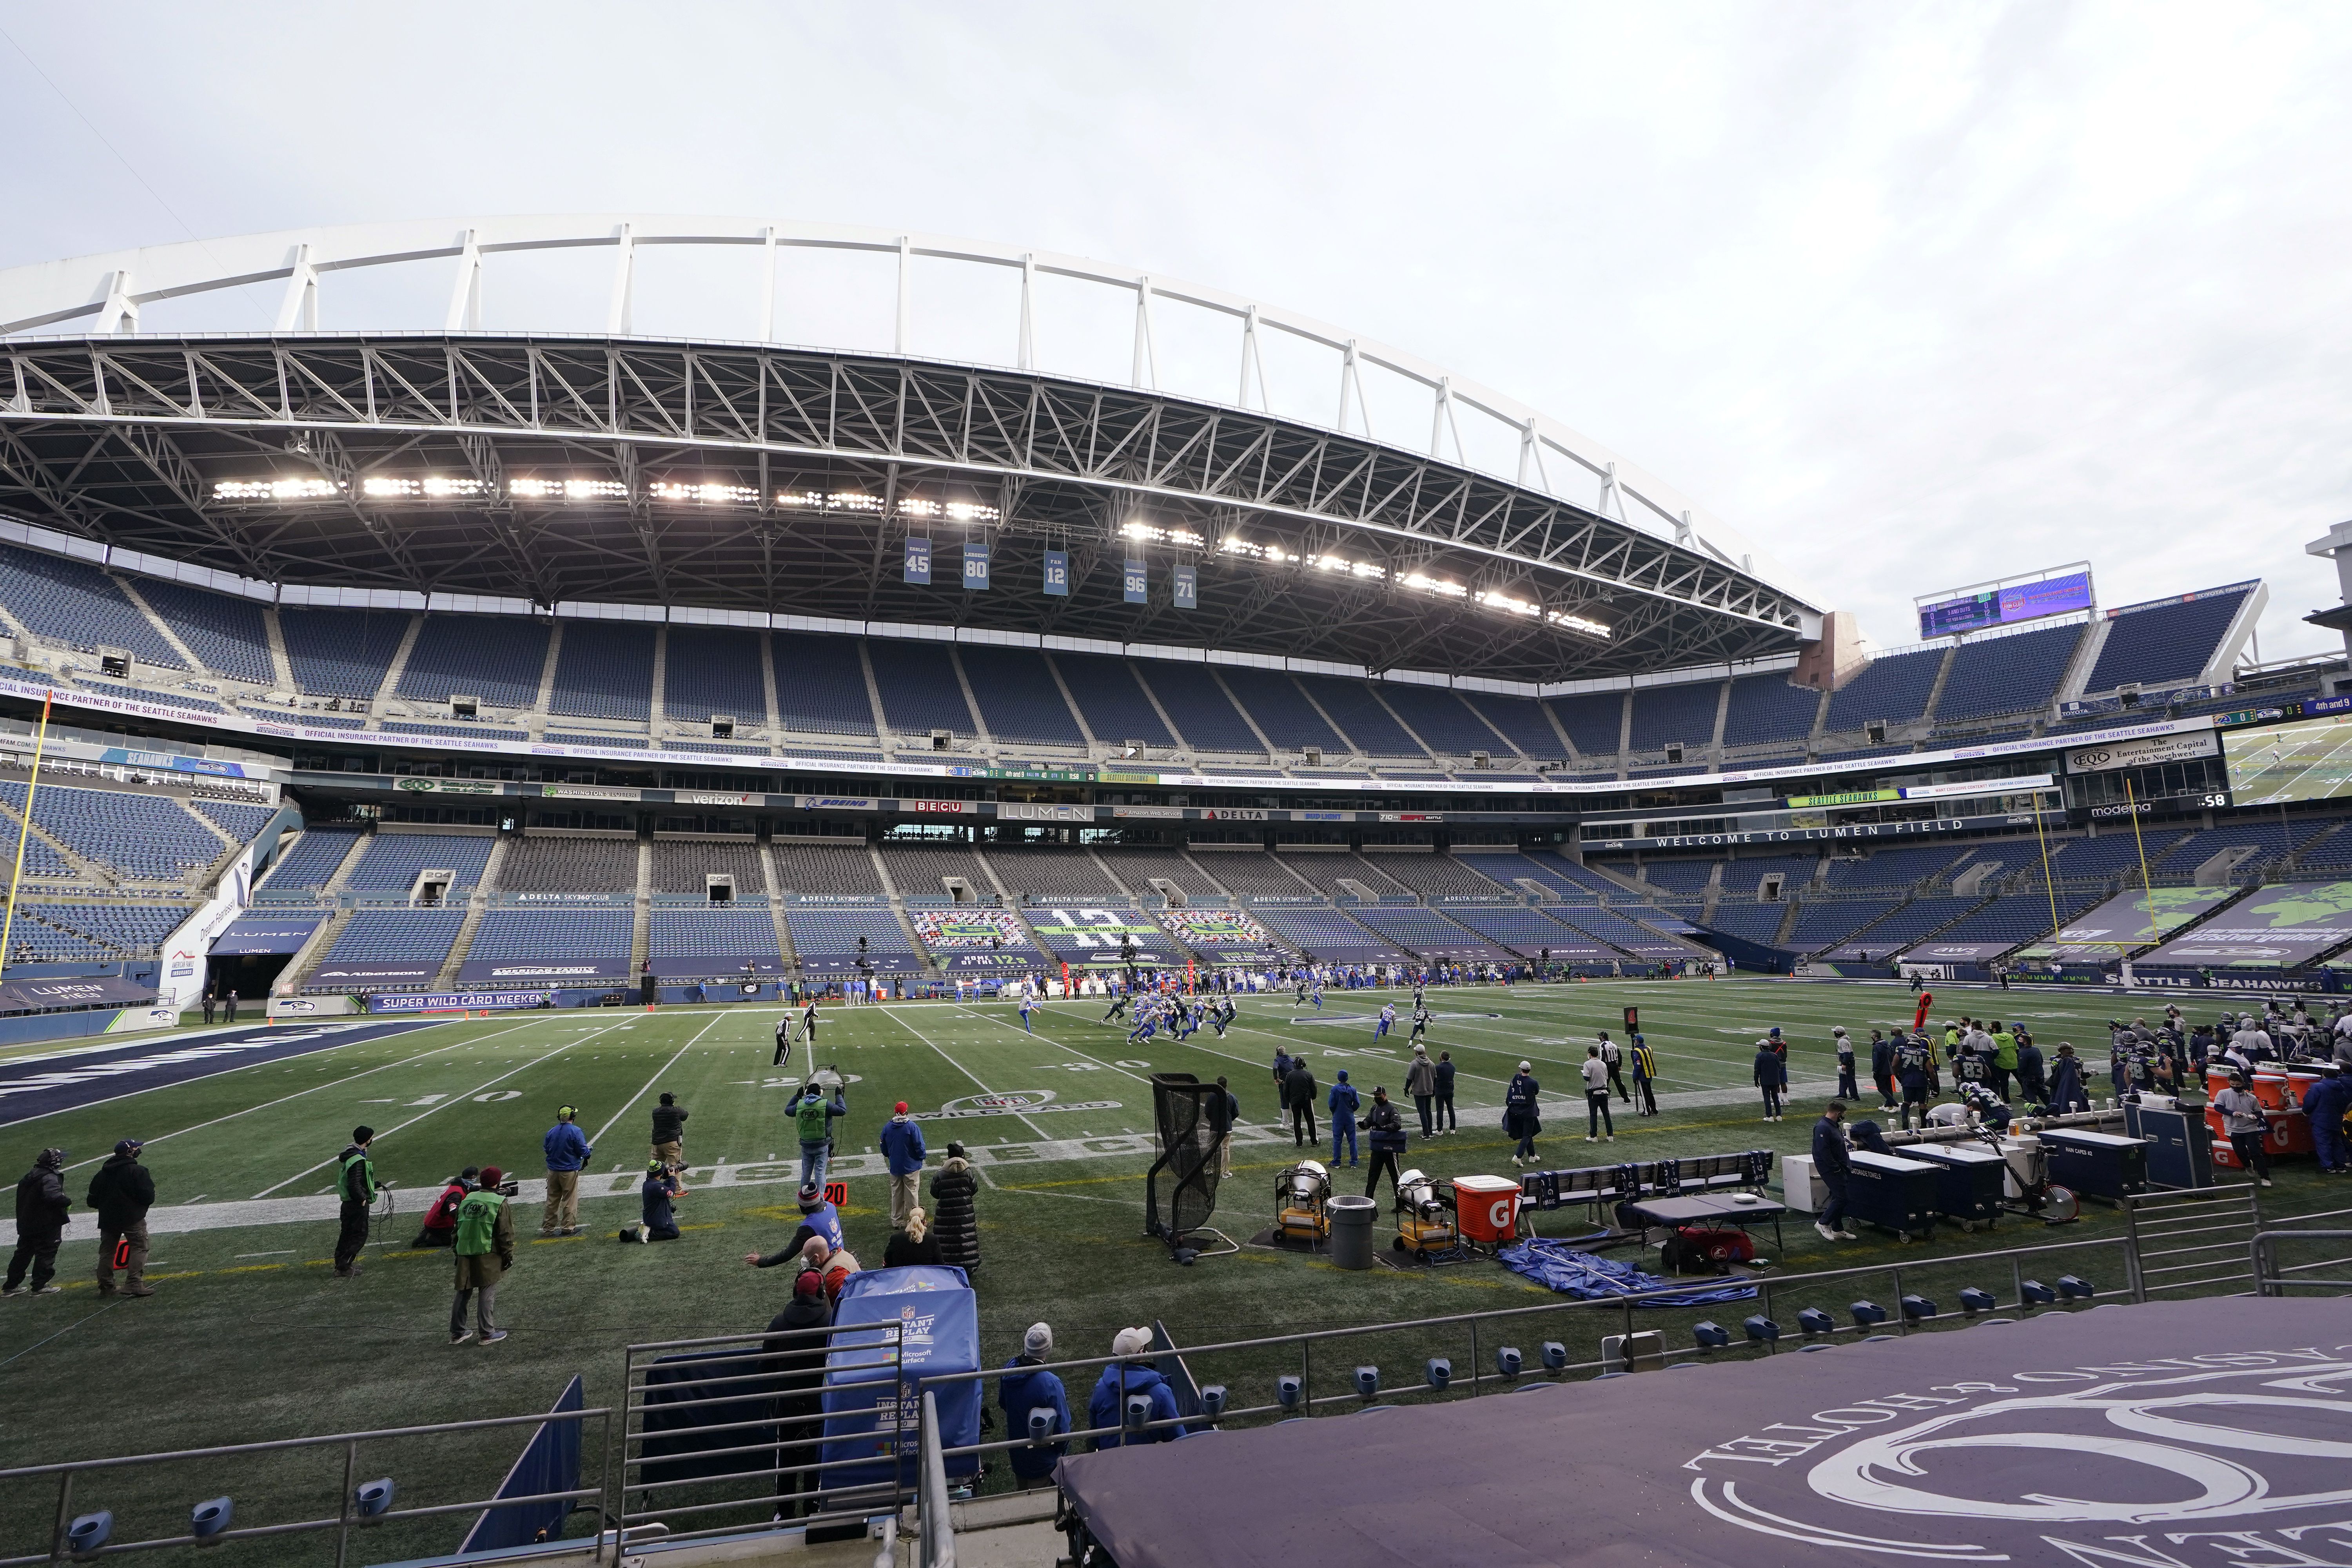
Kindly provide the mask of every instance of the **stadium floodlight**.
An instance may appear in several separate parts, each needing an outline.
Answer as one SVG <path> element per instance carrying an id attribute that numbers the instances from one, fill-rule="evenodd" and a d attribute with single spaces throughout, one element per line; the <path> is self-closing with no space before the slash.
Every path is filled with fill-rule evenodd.
<path id="1" fill-rule="evenodd" d="M 1569 612 L 1554 611 L 1548 612 L 1545 617 L 1548 623 L 1565 629 L 1604 639 L 1613 637 L 1612 628 L 1606 625 Z"/>
<path id="2" fill-rule="evenodd" d="M 219 500 L 299 500 L 331 499 L 340 495 L 342 487 L 335 481 L 319 478 L 300 478 L 258 480 L 226 480 L 215 482 L 213 497 Z"/>
<path id="3" fill-rule="evenodd" d="M 667 481 L 657 481 L 648 486 L 648 493 L 654 500 L 707 504 L 753 504 L 759 500 L 759 492 L 754 487 L 717 483 L 690 484 Z"/>
<path id="4" fill-rule="evenodd" d="M 1415 573 L 1407 575 L 1401 580 L 1405 586 L 1443 596 L 1458 598 L 1470 596 L 1470 591 L 1463 584 L 1430 577 L 1423 574 Z"/>
<path id="5" fill-rule="evenodd" d="M 1195 531 L 1181 528 L 1165 528 L 1139 521 L 1129 521 L 1120 528 L 1121 536 L 1131 541 L 1175 545 L 1180 547 L 1199 548 L 1205 545 L 1205 538 Z"/>

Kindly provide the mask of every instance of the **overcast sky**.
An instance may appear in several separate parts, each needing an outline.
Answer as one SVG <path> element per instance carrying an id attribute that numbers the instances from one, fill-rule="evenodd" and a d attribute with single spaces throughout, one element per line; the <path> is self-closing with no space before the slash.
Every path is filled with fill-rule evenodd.
<path id="1" fill-rule="evenodd" d="M 2107 605 L 2263 575 L 2273 586 L 2261 651 L 2270 659 L 2336 645 L 2298 617 L 2336 598 L 2333 570 L 2301 549 L 2352 510 L 2352 6 L 2129 5 L 1046 5 L 73 6 L 1 0 L 0 89 L 9 105 L 0 266 L 187 237 L 394 217 L 572 211 L 731 214 L 913 228 L 1092 256 L 1231 289 L 1348 326 L 1516 396 L 1621 452 L 1755 540 L 1817 604 L 1854 610 L 1881 647 L 1915 641 L 1914 595 L 2087 557 Z M 792 338 L 887 331 L 887 279 L 812 269 L 785 289 Z M 918 347 L 1006 359 L 1012 324 L 998 298 L 919 289 Z M 1127 372 L 1120 315 L 1072 301 L 1040 317 L 1048 356 L 1110 376 Z M 603 301 L 602 272 L 491 279 L 488 325 L 556 325 L 567 301 Z M 446 263 L 412 294 L 326 294 L 322 325 L 438 324 Z M 1266 367 L 1276 406 L 1307 414 L 1334 390 L 1320 365 L 1277 356 Z M 1218 346 L 1170 325 L 1168 380 L 1232 377 Z M 149 325 L 267 325 L 268 294 L 167 318 Z M 1425 447 L 1426 408 L 1376 400 L 1376 434 Z M 751 308 L 731 275 L 679 273 L 696 295 Z M 639 329 L 751 331 L 752 322 L 647 320 Z M 1103 328 L 1109 356 L 1078 347 L 1080 325 Z"/>

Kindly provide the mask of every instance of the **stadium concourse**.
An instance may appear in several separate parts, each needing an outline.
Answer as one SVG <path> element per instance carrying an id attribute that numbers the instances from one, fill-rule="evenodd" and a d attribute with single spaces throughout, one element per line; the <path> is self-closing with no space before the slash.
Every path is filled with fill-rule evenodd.
<path id="1" fill-rule="evenodd" d="M 1415 356 L 1261 301 L 1070 256 L 824 226 L 597 215 L 345 226 L 171 246 L 0 274 L 0 824 L 17 839 L 0 948 L 0 1155 L 21 1173 L 1 1362 L 0 1564 L 179 1548 L 216 1530 L 264 1562 L 474 1560 L 560 1538 L 573 1561 L 873 1552 L 904 1527 L 936 1565 L 956 1521 L 1036 1531 L 1052 1510 L 1052 1437 L 1093 1431 L 1064 1479 L 1087 1526 L 1138 1567 L 1172 1542 L 1123 1510 L 1245 1428 L 1411 1401 L 1415 1433 L 1534 1431 L 1633 1397 L 1591 1375 L 1745 1362 L 1680 1401 L 1732 1421 L 1850 1366 L 1884 1400 L 1904 1344 L 1777 1359 L 1775 1349 L 2330 1282 L 2327 1086 L 2264 1068 L 2209 1114 L 2184 1053 L 2259 1050 L 2237 1009 L 2278 1005 L 2272 1049 L 2323 1058 L 2352 965 L 2352 668 L 2342 657 L 2261 662 L 2264 583 L 2232 580 L 2104 605 L 2084 562 L 1924 595 L 1901 643 L 1875 648 L 1718 519 L 1558 421 Z M 2044 1108 L 1937 1099 L 1952 1185 L 1885 1155 L 1912 1205 L 1818 1211 L 1806 1160 L 1841 1161 L 1833 1028 L 1862 1054 L 1851 1159 L 1871 1170 L 1871 1036 L 1914 1026 L 1927 988 L 1937 1036 L 1965 1020 L 2090 1065 Z M 894 351 L 646 339 L 629 331 L 638 246 L 749 246 L 772 268 L 779 246 L 891 259 L 899 293 Z M 934 356 L 910 332 L 916 259 L 1020 278 L 1021 363 L 992 368 Z M 483 271 L 546 248 L 613 259 L 612 315 L 564 337 L 484 323 Z M 1066 376 L 1033 363 L 1031 281 L 1042 272 L 1133 309 L 1132 384 Z M 367 268 L 426 268 L 450 312 L 400 331 L 320 332 L 318 298 Z M 1180 310 L 1238 332 L 1242 395 L 1227 403 L 1162 389 L 1152 321 Z M 1300 418 L 1268 411 L 1257 340 L 1328 358 L 1337 406 Z M 177 302 L 281 279 L 275 331 L 176 331 Z M 1364 382 L 1434 403 L 1431 451 L 1370 436 Z M 1759 1482 L 1691 1494 L 1734 1531 L 1797 1505 Z M 2143 1342 L 2120 1316 L 2011 1328 L 2015 1339 Z M 2267 1471 L 2165 1461 L 2234 1505 Z M 2084 1208 L 2051 1173 L 2073 1138 L 2097 1158 Z M 1958 1561 L 2040 1560 L 1951 1537 L 1922 1549 Z M 1466 1405 L 1503 1386 L 1546 1387 L 1554 1405 Z M 1980 1352 L 1977 1329 L 1918 1352 L 1939 1367 Z M 1803 1549 L 1859 1537 L 1808 1513 Z M 1327 1141 L 1352 1100 L 1361 1148 Z"/>

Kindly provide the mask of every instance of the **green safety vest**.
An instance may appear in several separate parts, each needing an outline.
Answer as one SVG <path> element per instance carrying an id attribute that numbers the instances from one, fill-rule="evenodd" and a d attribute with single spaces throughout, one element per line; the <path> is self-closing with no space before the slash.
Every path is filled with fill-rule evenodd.
<path id="1" fill-rule="evenodd" d="M 797 1137 L 803 1143 L 820 1143 L 829 1139 L 830 1107 L 824 1100 L 804 1097 L 795 1113 Z"/>
<path id="2" fill-rule="evenodd" d="M 373 1203 L 376 1191 L 372 1162 L 364 1152 L 353 1153 L 343 1161 L 341 1169 L 341 1197 L 345 1202 Z"/>
<path id="3" fill-rule="evenodd" d="M 494 1251 L 494 1234 L 499 1213 L 505 1199 L 498 1192 L 486 1190 L 469 1194 L 458 1206 L 453 1251 L 459 1256 L 485 1255 Z"/>

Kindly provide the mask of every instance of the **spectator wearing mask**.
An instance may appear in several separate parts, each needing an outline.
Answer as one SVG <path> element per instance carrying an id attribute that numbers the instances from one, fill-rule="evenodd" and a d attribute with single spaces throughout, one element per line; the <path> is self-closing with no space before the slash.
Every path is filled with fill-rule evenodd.
<path id="1" fill-rule="evenodd" d="M 2212 1098 L 2211 1106 L 2223 1118 L 2223 1130 L 2242 1168 L 2248 1170 L 2263 1187 L 2272 1186 L 2270 1161 L 2265 1148 L 2267 1123 L 2263 1104 L 2248 1090 L 2248 1079 L 2244 1074 L 2232 1074 L 2229 1086 Z"/>
<path id="2" fill-rule="evenodd" d="M 127 1138 L 118 1142 L 110 1158 L 95 1173 L 87 1192 L 87 1202 L 96 1214 L 100 1243 L 96 1275 L 100 1296 L 148 1297 L 155 1292 L 142 1280 L 150 1247 L 146 1217 L 156 1197 L 152 1174 L 140 1163 L 143 1142 Z M 122 1257 L 125 1275 L 119 1291 L 115 1278 L 117 1252 Z"/>
<path id="3" fill-rule="evenodd" d="M 1400 1158 L 1407 1146 L 1407 1133 L 1383 1087 L 1375 1087 L 1373 1103 L 1363 1122 L 1372 1155 L 1365 1194 L 1368 1198 L 1376 1194 L 1378 1182 L 1384 1168 L 1391 1177 L 1392 1194 L 1397 1193 L 1401 1173 Z"/>
<path id="4" fill-rule="evenodd" d="M 556 1122 L 543 1137 L 547 1184 L 541 1232 L 541 1237 L 579 1235 L 578 1190 L 581 1173 L 594 1152 L 577 1125 L 578 1108 L 565 1104 L 558 1109 Z"/>
<path id="5" fill-rule="evenodd" d="M 1504 1131 L 1517 1141 L 1513 1159 L 1515 1166 L 1533 1163 L 1537 1157 L 1534 1141 L 1540 1130 L 1538 1101 L 1540 1088 L 1528 1061 L 1523 1059 L 1507 1087 L 1504 1114 Z"/>
<path id="6" fill-rule="evenodd" d="M 821 1189 L 824 1184 L 832 1143 L 831 1121 L 846 1115 L 845 1086 L 837 1089 L 832 1101 L 825 1100 L 822 1086 L 812 1080 L 806 1085 L 793 1112 L 801 1155 L 800 1182 L 803 1187 L 814 1184 Z"/>
<path id="7" fill-rule="evenodd" d="M 938 1266 L 943 1262 L 940 1241 L 930 1231 L 929 1218 L 922 1207 L 917 1205 L 910 1209 L 903 1227 L 895 1232 L 886 1247 L 884 1267 L 892 1268 L 924 1265 Z"/>
<path id="8" fill-rule="evenodd" d="M 1824 1239 L 1833 1241 L 1856 1239 L 1844 1226 L 1850 1160 L 1842 1124 L 1847 1109 L 1842 1100 L 1832 1100 L 1814 1127 L 1811 1138 L 1811 1156 L 1814 1169 L 1829 1195 L 1817 1216 L 1816 1230 Z"/>
<path id="9" fill-rule="evenodd" d="M 962 1143 L 950 1142 L 942 1169 L 930 1182 L 932 1230 L 938 1240 L 943 1264 L 975 1270 L 982 1259 L 977 1233 L 976 1199 L 979 1184 Z"/>
<path id="10" fill-rule="evenodd" d="M 1290 1110 L 1296 1146 L 1320 1145 L 1315 1118 L 1318 1088 L 1314 1077 L 1304 1058 L 1295 1058 L 1284 1081 L 1284 1105 Z"/>
<path id="11" fill-rule="evenodd" d="M 478 1167 L 467 1166 L 458 1174 L 451 1178 L 426 1211 L 418 1236 L 411 1244 L 411 1248 L 419 1250 L 450 1247 L 455 1239 L 457 1208 L 477 1184 L 479 1173 Z"/>
<path id="12" fill-rule="evenodd" d="M 682 1173 L 685 1168 L 682 1148 L 683 1130 L 689 1114 L 686 1109 L 677 1106 L 673 1093 L 664 1092 L 651 1115 L 652 1158 Z"/>
<path id="13" fill-rule="evenodd" d="M 1052 1412 L 1051 1434 L 1066 1435 L 1072 1427 L 1064 1384 L 1055 1373 L 1040 1370 L 1052 1357 L 1054 1342 L 1050 1325 L 1038 1321 L 1025 1331 L 1022 1352 L 1007 1363 L 999 1384 L 999 1399 L 1005 1415 L 1007 1436 L 1020 1439 L 1030 1433 L 1031 1412 L 1043 1409 Z M 1006 1451 L 1018 1488 L 1024 1490 L 1050 1485 L 1055 1469 L 1067 1447 L 1066 1441 L 1033 1444 Z"/>
<path id="14" fill-rule="evenodd" d="M 766 1369 L 775 1379 L 776 1447 L 775 1466 L 780 1471 L 819 1463 L 822 1435 L 822 1396 L 828 1354 L 828 1338 L 820 1331 L 832 1326 L 833 1314 L 821 1275 L 812 1268 L 795 1274 L 793 1299 L 769 1323 L 764 1346 Z M 823 1472 L 806 1471 L 776 1477 L 774 1522 L 795 1517 L 802 1491 L 808 1492 L 807 1512 L 815 1515 Z"/>
<path id="15" fill-rule="evenodd" d="M 459 1204 L 453 1248 L 455 1256 L 455 1292 L 450 1320 L 450 1344 L 457 1346 L 477 1336 L 464 1326 L 468 1300 L 478 1292 L 477 1317 L 479 1342 L 485 1346 L 500 1342 L 508 1334 L 494 1324 L 494 1299 L 504 1274 L 513 1267 L 515 1245 L 512 1215 L 499 1191 L 504 1173 L 494 1164 L 481 1168 L 482 1185 Z"/>
<path id="16" fill-rule="evenodd" d="M 645 1244 L 678 1239 L 681 1233 L 675 1219 L 674 1201 L 685 1193 L 676 1166 L 657 1158 L 650 1162 L 640 1185 L 641 1218 L 637 1224 L 623 1227 L 617 1235 L 621 1242 Z"/>
<path id="17" fill-rule="evenodd" d="M 1605 1125 L 1609 1141 L 1613 1141 L 1613 1127 L 1610 1101 L 1610 1073 L 1600 1045 L 1588 1046 L 1588 1055 L 1580 1068 L 1588 1110 L 1588 1142 L 1597 1141 Z"/>
<path id="18" fill-rule="evenodd" d="M 57 1254 L 68 1224 L 70 1203 L 62 1177 L 67 1154 L 62 1148 L 43 1149 L 16 1188 L 16 1242 L 0 1293 L 8 1296 L 58 1293 L 61 1288 L 54 1284 Z"/>
<path id="19" fill-rule="evenodd" d="M 340 1154 L 338 1181 L 340 1228 L 334 1254 L 334 1274 L 341 1278 L 354 1278 L 362 1270 L 360 1258 L 369 1237 L 371 1212 L 378 1189 L 370 1152 L 374 1131 L 364 1125 L 354 1128 L 352 1142 Z"/>
<path id="20" fill-rule="evenodd" d="M 1111 1353 L 1122 1359 L 1105 1367 L 1089 1397 L 1088 1426 L 1112 1429 L 1095 1437 L 1097 1449 L 1114 1448 L 1126 1440 L 1124 1414 L 1128 1397 L 1145 1394 L 1150 1400 L 1149 1422 L 1173 1422 L 1179 1415 L 1173 1394 L 1160 1373 L 1142 1358 L 1149 1353 L 1151 1337 L 1147 1328 L 1123 1328 L 1114 1338 Z M 1182 1435 L 1183 1427 L 1170 1426 L 1146 1431 L 1133 1439 L 1141 1442 L 1169 1442 Z"/>
<path id="21" fill-rule="evenodd" d="M 1352 1167 L 1359 1163 L 1357 1131 L 1360 1096 L 1349 1080 L 1349 1070 L 1339 1069 L 1329 1093 L 1327 1108 L 1333 1142 L 1331 1163 L 1335 1168 L 1339 1165 L 1343 1141 L 1348 1152 L 1348 1164 Z"/>
<path id="22" fill-rule="evenodd" d="M 1440 1135 L 1458 1132 L 1458 1121 L 1455 1114 L 1454 1096 L 1457 1069 L 1450 1056 L 1450 1051 L 1441 1050 L 1433 1069 L 1435 1088 L 1435 1117 Z"/>
<path id="23" fill-rule="evenodd" d="M 1435 1064 L 1429 1060 L 1425 1045 L 1416 1044 L 1412 1047 L 1412 1058 L 1406 1074 L 1405 1089 L 1413 1099 L 1424 1141 L 1433 1137 L 1433 1107 L 1436 1090 Z"/>
<path id="24" fill-rule="evenodd" d="M 908 1216 L 919 1205 L 921 1174 L 928 1152 L 919 1125 L 909 1116 L 908 1102 L 899 1101 L 881 1134 L 877 1149 L 887 1158 L 889 1179 L 889 1206 L 893 1229 L 904 1229 Z"/>

